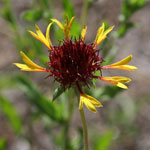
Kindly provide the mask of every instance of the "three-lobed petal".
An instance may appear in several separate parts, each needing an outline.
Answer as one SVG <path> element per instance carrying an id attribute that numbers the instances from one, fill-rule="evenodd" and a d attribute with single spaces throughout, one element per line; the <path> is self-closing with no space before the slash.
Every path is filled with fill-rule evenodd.
<path id="1" fill-rule="evenodd" d="M 47 72 L 45 68 L 43 68 L 40 66 L 36 64 L 30 59 L 21 51 L 20 54 L 22 58 L 22 60 L 23 60 L 25 64 L 16 63 L 12 63 L 23 71 L 30 71 L 43 72 Z"/>
<path id="2" fill-rule="evenodd" d="M 120 61 L 117 62 L 113 64 L 101 67 L 103 68 L 101 69 L 120 69 L 125 70 L 132 71 L 139 68 L 136 67 L 131 65 L 127 65 L 131 60 L 132 59 L 132 55 L 130 55 Z"/>
<path id="3" fill-rule="evenodd" d="M 37 25 L 35 26 L 36 30 L 36 33 L 38 34 L 36 34 L 33 32 L 29 30 L 28 32 L 34 37 L 39 40 L 44 44 L 45 44 L 51 51 L 52 45 L 49 34 L 51 33 L 49 33 L 50 31 L 50 27 L 51 29 L 52 22 L 48 25 L 46 33 L 46 37 L 44 36 L 40 29 Z"/>
<path id="4" fill-rule="evenodd" d="M 51 19 L 52 22 L 56 23 L 59 27 L 64 33 L 65 38 L 68 39 L 70 38 L 70 31 L 72 26 L 73 20 L 74 22 L 75 17 L 72 17 L 70 21 L 69 22 L 69 18 L 67 17 L 65 25 L 64 25 L 59 21 L 56 19 Z"/>
<path id="5" fill-rule="evenodd" d="M 96 99 L 90 96 L 83 93 L 81 93 L 80 96 L 80 101 L 79 108 L 80 110 L 83 109 L 83 105 L 84 103 L 86 107 L 91 111 L 95 113 L 97 113 L 97 111 L 95 107 L 102 107 L 102 104 Z"/>
<path id="6" fill-rule="evenodd" d="M 94 48 L 96 48 L 107 36 L 107 34 L 113 30 L 114 26 L 109 27 L 106 31 L 104 31 L 105 29 L 105 25 L 106 24 L 102 23 L 102 26 L 98 29 L 95 41 L 94 42 Z"/>
<path id="7" fill-rule="evenodd" d="M 100 80 L 102 80 L 117 86 L 124 89 L 128 89 L 128 87 L 123 83 L 127 83 L 131 81 L 131 79 L 126 77 L 120 76 L 117 76 L 113 77 L 100 77 Z"/>

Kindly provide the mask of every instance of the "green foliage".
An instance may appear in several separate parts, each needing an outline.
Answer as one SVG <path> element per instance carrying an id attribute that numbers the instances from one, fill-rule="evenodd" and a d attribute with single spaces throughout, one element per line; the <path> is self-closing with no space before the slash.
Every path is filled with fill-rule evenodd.
<path id="1" fill-rule="evenodd" d="M 130 18 L 132 14 L 144 6 L 145 6 L 146 0 L 124 0 L 123 2 L 122 9 L 122 13 L 124 17 L 124 20 L 128 20 L 129 18 L 129 16 Z"/>
<path id="2" fill-rule="evenodd" d="M 107 99 L 111 99 L 115 97 L 117 94 L 118 96 L 118 92 L 119 94 L 121 90 L 122 92 L 122 89 L 118 87 L 114 86 L 106 86 L 103 88 L 102 88 L 101 92 L 102 91 L 99 97 L 103 97 L 104 99 L 102 100 Z"/>
<path id="3" fill-rule="evenodd" d="M 6 88 L 9 88 L 14 86 L 16 82 L 13 80 L 12 81 L 12 76 L 8 75 L 4 74 L 6 75 L 2 75 L 0 79 L 0 90 L 2 90 Z"/>
<path id="4" fill-rule="evenodd" d="M 0 138 L 0 150 L 6 150 L 5 145 L 6 147 L 6 142 L 4 138 Z"/>
<path id="5" fill-rule="evenodd" d="M 126 31 L 135 26 L 134 25 L 134 24 L 130 22 L 129 22 L 125 24 L 124 24 L 121 26 L 120 27 L 118 31 L 118 33 L 121 37 L 125 35 Z"/>
<path id="6" fill-rule="evenodd" d="M 12 27 L 15 29 L 16 29 L 16 21 L 14 16 L 14 12 L 13 14 L 10 6 L 10 1 L 3 1 L 3 3 L 4 7 L 2 8 L 1 13 L 2 17 L 7 21 L 8 21 L 8 22 L 11 26 Z"/>
<path id="7" fill-rule="evenodd" d="M 9 121 L 12 127 L 17 134 L 21 134 L 22 128 L 22 123 L 21 119 L 13 105 L 10 103 L 8 99 L 1 95 L 0 96 L 0 107 L 2 110 L 4 114 L 5 114 Z"/>
<path id="8" fill-rule="evenodd" d="M 69 18 L 70 18 L 74 16 L 74 10 L 73 5 L 70 0 L 61 0 L 62 2 L 62 4 L 64 8 L 64 16 L 65 18 L 67 14 Z"/>
<path id="9" fill-rule="evenodd" d="M 74 39 L 74 37 L 79 38 L 80 34 L 81 28 L 78 22 L 77 23 L 77 19 L 76 17 L 72 25 L 71 31 L 71 35 Z"/>
<path id="10" fill-rule="evenodd" d="M 27 78 L 24 76 L 17 76 L 17 78 L 16 78 L 18 82 L 21 86 L 21 88 L 25 93 L 28 98 L 33 105 L 36 106 L 38 110 L 42 113 L 47 115 L 53 120 L 57 122 L 59 122 L 63 123 L 64 119 L 61 113 L 60 111 L 59 113 L 59 107 L 56 107 L 55 103 L 54 103 L 41 94 L 41 93 L 37 87 Z"/>
<path id="11" fill-rule="evenodd" d="M 146 2 L 146 0 L 124 0 L 122 6 L 122 12 L 120 16 L 120 27 L 118 31 L 118 35 L 119 37 L 123 37 L 126 33 L 131 27 L 134 27 L 134 23 L 131 23 L 129 20 L 132 15 L 137 11 L 143 7 L 145 6 Z"/>
<path id="12" fill-rule="evenodd" d="M 100 137 L 96 139 L 95 139 L 94 143 L 95 141 L 94 146 L 94 148 L 92 149 L 97 150 L 109 150 L 109 146 L 110 147 L 114 136 L 114 132 L 112 131 L 108 131 L 105 133 Z"/>
<path id="13" fill-rule="evenodd" d="M 34 21 L 35 22 L 39 20 L 39 18 L 40 20 L 43 14 L 43 12 L 42 11 L 37 9 L 32 9 L 34 10 L 29 10 L 23 13 L 22 18 L 25 20 L 30 21 Z"/>
<path id="14" fill-rule="evenodd" d="M 61 94 L 65 92 L 65 90 L 66 90 L 64 86 L 61 85 L 57 88 L 56 88 L 53 94 L 53 101 L 57 99 Z"/>

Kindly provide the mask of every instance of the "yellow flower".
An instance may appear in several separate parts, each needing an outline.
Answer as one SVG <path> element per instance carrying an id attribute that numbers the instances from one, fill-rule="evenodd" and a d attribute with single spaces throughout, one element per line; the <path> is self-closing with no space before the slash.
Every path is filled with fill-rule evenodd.
<path id="1" fill-rule="evenodd" d="M 129 78 L 120 76 L 108 77 L 103 77 L 102 74 L 100 76 L 96 76 L 93 74 L 97 71 L 102 72 L 103 69 L 119 69 L 132 71 L 138 68 L 134 66 L 128 65 L 132 58 L 132 54 L 122 60 L 113 64 L 105 66 L 102 66 L 103 58 L 99 54 L 100 50 L 95 48 L 106 38 L 108 33 L 115 27 L 112 26 L 105 30 L 105 25 L 103 22 L 101 27 L 98 29 L 97 34 L 95 40 L 93 44 L 88 44 L 84 42 L 87 29 L 87 26 L 84 26 L 81 32 L 81 38 L 77 39 L 74 42 L 70 37 L 70 32 L 72 24 L 74 20 L 73 16 L 70 21 L 67 17 L 66 22 L 64 25 L 56 19 L 51 19 L 52 22 L 48 25 L 46 32 L 46 36 L 44 36 L 39 27 L 36 25 L 36 34 L 30 30 L 29 33 L 36 38 L 46 45 L 49 50 L 49 62 L 47 62 L 48 67 L 46 68 L 41 67 L 33 62 L 21 51 L 20 53 L 23 60 L 25 64 L 15 63 L 14 64 L 23 71 L 29 71 L 46 72 L 57 81 L 66 88 L 77 87 L 80 94 L 80 99 L 79 110 L 83 109 L 83 103 L 91 112 L 97 113 L 96 107 L 102 107 L 102 105 L 99 101 L 94 98 L 90 96 L 85 94 L 82 90 L 82 86 L 90 86 L 90 80 L 95 79 L 99 79 L 106 82 L 110 83 L 124 89 L 127 89 L 126 83 L 130 82 L 132 80 Z M 58 26 L 64 33 L 65 38 L 62 45 L 53 46 L 51 42 L 49 33 L 51 26 L 55 22 Z"/>

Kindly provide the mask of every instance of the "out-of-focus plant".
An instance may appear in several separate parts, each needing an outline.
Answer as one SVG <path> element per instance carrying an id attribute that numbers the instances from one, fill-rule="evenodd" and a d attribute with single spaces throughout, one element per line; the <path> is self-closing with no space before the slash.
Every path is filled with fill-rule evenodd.
<path id="1" fill-rule="evenodd" d="M 146 2 L 146 0 L 124 0 L 122 5 L 122 9 L 121 14 L 119 18 L 120 22 L 120 26 L 118 31 L 118 35 L 119 37 L 123 37 L 126 33 L 129 28 L 130 30 L 130 28 L 135 26 L 135 23 L 131 22 L 130 19 L 133 14 L 140 9 L 145 6 Z"/>
<path id="2" fill-rule="evenodd" d="M 0 95 L 0 107 L 8 119 L 11 125 L 17 134 L 21 134 L 22 127 L 22 123 L 21 119 L 13 106 L 5 97 Z"/>
<path id="3" fill-rule="evenodd" d="M 0 138 L 0 150 L 6 150 L 6 142 L 4 138 Z"/>
<path id="4" fill-rule="evenodd" d="M 107 131 L 107 132 L 100 136 L 101 137 L 95 138 L 94 143 L 94 145 L 93 150 L 109 150 L 110 148 L 110 146 L 114 136 L 114 132 L 112 131 Z"/>

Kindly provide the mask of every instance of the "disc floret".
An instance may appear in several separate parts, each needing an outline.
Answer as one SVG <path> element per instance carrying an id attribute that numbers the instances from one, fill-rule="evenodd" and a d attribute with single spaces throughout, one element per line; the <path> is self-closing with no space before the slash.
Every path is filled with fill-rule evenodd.
<path id="1" fill-rule="evenodd" d="M 59 82 L 66 87 L 70 87 L 78 83 L 82 85 L 88 85 L 90 80 L 91 80 L 94 78 L 93 73 L 97 71 L 97 70 L 101 70 L 101 64 L 103 60 L 100 56 L 100 50 L 94 50 L 93 48 L 93 44 L 85 44 L 83 40 L 79 39 L 81 40 L 75 40 L 74 42 L 71 40 L 65 40 L 61 46 L 54 46 L 52 50 L 50 51 L 49 55 L 50 61 L 48 64 L 51 71 L 51 76 L 53 76 L 55 80 Z"/>

